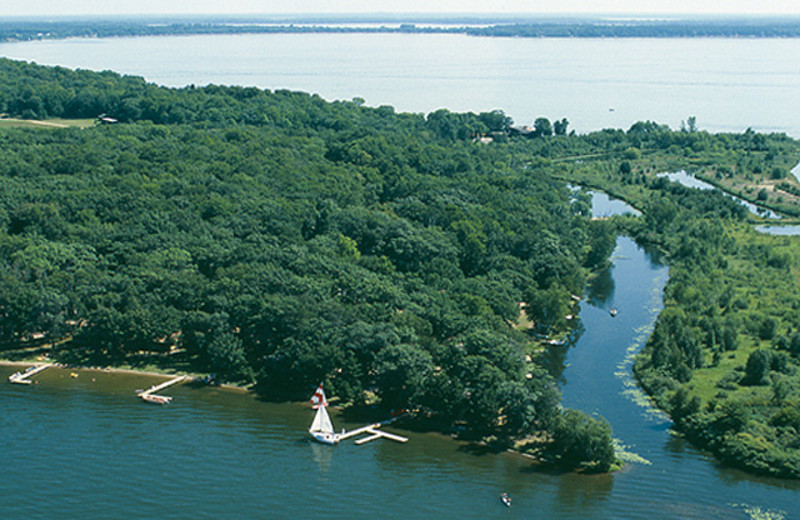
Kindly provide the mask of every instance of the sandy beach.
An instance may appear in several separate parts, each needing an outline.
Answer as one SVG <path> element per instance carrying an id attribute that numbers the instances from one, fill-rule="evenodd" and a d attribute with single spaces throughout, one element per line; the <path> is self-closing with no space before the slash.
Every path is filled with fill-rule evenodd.
<path id="1" fill-rule="evenodd" d="M 147 377 L 157 377 L 166 379 L 182 375 L 189 377 L 191 379 L 201 379 L 206 376 L 200 374 L 175 371 L 169 372 L 165 371 L 161 372 L 157 371 L 128 368 L 108 367 L 97 367 L 73 366 L 55 362 L 54 368 L 80 373 L 81 372 L 113 373 Z M 48 359 L 42 359 L 34 361 L 13 361 L 0 359 L 0 366 L 17 367 L 27 367 L 54 362 Z M 250 391 L 248 387 L 229 384 L 221 384 L 216 387 L 246 393 Z"/>

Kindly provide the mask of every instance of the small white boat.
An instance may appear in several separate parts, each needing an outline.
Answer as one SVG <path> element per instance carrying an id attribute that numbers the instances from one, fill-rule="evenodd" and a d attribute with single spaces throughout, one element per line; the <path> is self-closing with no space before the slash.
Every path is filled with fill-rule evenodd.
<path id="1" fill-rule="evenodd" d="M 173 398 L 165 396 L 144 393 L 139 395 L 143 400 L 150 403 L 157 404 L 165 405 L 170 403 Z"/>
<path id="2" fill-rule="evenodd" d="M 500 497 L 502 502 L 505 506 L 510 507 L 512 503 L 511 497 L 506 493 L 502 493 Z"/>
<path id="3" fill-rule="evenodd" d="M 326 408 L 328 404 L 323 389 L 323 384 L 321 383 L 311 399 L 311 402 L 316 411 L 314 418 L 310 427 L 309 432 L 313 439 L 321 443 L 332 445 L 338 444 L 340 440 L 340 435 L 335 433 L 332 422 Z"/>
<path id="4" fill-rule="evenodd" d="M 610 314 L 613 318 L 614 317 L 617 315 L 617 309 L 613 308 L 610 310 Z"/>

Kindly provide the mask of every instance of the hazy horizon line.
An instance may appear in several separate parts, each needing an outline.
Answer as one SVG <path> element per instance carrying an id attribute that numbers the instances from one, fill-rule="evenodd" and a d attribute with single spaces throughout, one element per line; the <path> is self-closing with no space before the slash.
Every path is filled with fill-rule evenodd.
<path id="1" fill-rule="evenodd" d="M 524 19 L 565 19 L 602 20 L 606 19 L 661 20 L 692 20 L 726 19 L 749 20 L 755 19 L 772 20 L 792 18 L 800 20 L 800 13 L 779 14 L 773 13 L 713 13 L 679 12 L 666 13 L 660 12 L 647 13 L 601 12 L 565 12 L 561 13 L 549 12 L 534 13 L 530 12 L 504 13 L 468 12 L 414 12 L 404 13 L 375 11 L 377 12 L 275 13 L 254 12 L 250 13 L 162 13 L 60 14 L 0 15 L 0 20 L 36 20 L 73 19 L 152 18 L 243 18 L 284 20 L 288 19 L 297 20 L 303 19 L 370 20 L 380 21 L 397 20 L 451 19 L 455 18 L 493 20 Z"/>

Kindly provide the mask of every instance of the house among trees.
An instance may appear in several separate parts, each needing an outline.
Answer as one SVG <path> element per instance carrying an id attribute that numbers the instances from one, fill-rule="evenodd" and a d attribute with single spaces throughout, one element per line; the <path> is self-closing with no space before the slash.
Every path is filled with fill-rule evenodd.
<path id="1" fill-rule="evenodd" d="M 509 128 L 509 135 L 531 136 L 536 131 L 528 125 L 522 126 L 513 126 Z"/>

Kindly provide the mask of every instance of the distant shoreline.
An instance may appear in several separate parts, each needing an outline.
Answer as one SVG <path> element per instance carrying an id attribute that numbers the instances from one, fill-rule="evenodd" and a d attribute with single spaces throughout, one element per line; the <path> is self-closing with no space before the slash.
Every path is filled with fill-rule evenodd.
<path id="1" fill-rule="evenodd" d="M 794 17 L 786 19 L 760 18 L 635 19 L 555 19 L 543 17 L 535 18 L 471 20 L 459 19 L 377 19 L 368 22 L 358 19 L 315 20 L 311 19 L 235 20 L 227 19 L 199 18 L 172 20 L 136 18 L 124 19 L 0 20 L 0 42 L 13 42 L 75 38 L 97 38 L 153 36 L 220 35 L 253 34 L 312 34 L 316 33 L 371 34 L 454 34 L 485 37 L 540 38 L 718 38 L 779 39 L 800 38 L 800 18 Z"/>

